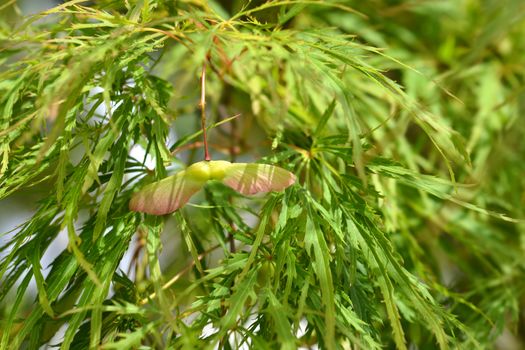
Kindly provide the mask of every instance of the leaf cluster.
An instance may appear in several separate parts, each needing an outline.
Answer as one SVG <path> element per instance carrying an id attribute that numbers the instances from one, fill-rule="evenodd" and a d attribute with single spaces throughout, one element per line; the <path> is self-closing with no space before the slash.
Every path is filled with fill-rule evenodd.
<path id="1" fill-rule="evenodd" d="M 443 1 L 307 1 L 90 1 L 73 0 L 21 21 L 2 19 L 0 29 L 0 199 L 9 200 L 25 192 L 43 193 L 31 218 L 2 237 L 0 252 L 0 349 L 59 345 L 61 349 L 192 348 L 291 348 L 318 346 L 322 348 L 471 349 L 493 347 L 502 332 L 511 329 L 516 344 L 522 341 L 524 278 L 523 252 L 525 208 L 523 96 L 524 71 L 519 57 L 525 51 L 523 2 Z M 200 160 L 199 75 L 203 64 L 208 65 L 207 101 L 213 156 L 217 159 L 252 161 L 278 165 L 296 174 L 298 182 L 286 191 L 248 199 L 220 183 L 210 181 L 191 203 L 167 218 L 130 212 L 127 206 L 134 192 Z M 16 12 L 15 1 L 0 10 Z M 62 238 L 68 247 L 53 248 Z"/>

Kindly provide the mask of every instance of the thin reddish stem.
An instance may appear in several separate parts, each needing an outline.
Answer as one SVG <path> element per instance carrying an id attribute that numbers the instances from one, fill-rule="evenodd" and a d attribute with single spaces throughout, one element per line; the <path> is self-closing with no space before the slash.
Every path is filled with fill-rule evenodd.
<path id="1" fill-rule="evenodd" d="M 203 140 L 204 146 L 205 160 L 208 161 L 212 159 L 209 154 L 207 138 L 206 123 L 206 112 L 205 108 L 206 104 L 205 97 L 206 91 L 205 93 L 206 81 L 206 63 L 204 63 L 202 67 L 201 80 L 201 98 L 200 102 L 201 110 L 201 126 L 203 133 Z"/>

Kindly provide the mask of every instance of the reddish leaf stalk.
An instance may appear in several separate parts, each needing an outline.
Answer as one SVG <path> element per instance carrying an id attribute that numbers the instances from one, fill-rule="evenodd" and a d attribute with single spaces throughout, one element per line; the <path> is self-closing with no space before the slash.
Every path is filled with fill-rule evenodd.
<path id="1" fill-rule="evenodd" d="M 201 98 L 200 102 L 201 112 L 201 126 L 203 133 L 203 140 L 204 146 L 205 160 L 208 161 L 212 159 L 209 154 L 207 138 L 206 123 L 206 114 L 205 107 L 206 103 L 205 98 L 206 76 L 206 63 L 204 63 L 202 67 L 201 80 Z"/>

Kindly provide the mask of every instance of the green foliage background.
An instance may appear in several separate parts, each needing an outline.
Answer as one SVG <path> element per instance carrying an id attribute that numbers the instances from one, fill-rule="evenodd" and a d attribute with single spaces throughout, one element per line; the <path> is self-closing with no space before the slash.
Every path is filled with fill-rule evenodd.
<path id="1" fill-rule="evenodd" d="M 32 17 L 20 19 L 15 0 L 0 4 L 0 199 L 35 191 L 44 193 L 32 218 L 2 237 L 0 272 L 0 349 L 37 348 L 44 344 L 57 344 L 64 349 L 185 348 L 222 348 L 291 349 L 316 345 L 324 349 L 431 349 L 520 348 L 524 342 L 525 250 L 525 121 L 525 21 L 525 4 L 522 0 L 358 1 L 225 1 L 102 0 L 72 1 Z M 130 194 L 147 184 L 201 159 L 199 123 L 200 68 L 208 62 L 207 93 L 209 123 L 214 159 L 275 163 L 297 174 L 299 182 L 284 192 L 248 199 L 214 182 L 183 209 L 163 218 L 129 212 Z M 60 232 L 66 232 L 70 243 L 47 267 L 41 259 Z M 128 272 L 119 265 L 126 253 L 134 258 Z M 132 148 L 141 146 L 145 158 L 132 157 Z"/>

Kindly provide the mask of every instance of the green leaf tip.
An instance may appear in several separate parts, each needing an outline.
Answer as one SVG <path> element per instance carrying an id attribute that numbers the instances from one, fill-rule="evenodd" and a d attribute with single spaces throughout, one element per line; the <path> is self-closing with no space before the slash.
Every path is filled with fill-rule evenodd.
<path id="1" fill-rule="evenodd" d="M 273 191 L 281 191 L 295 183 L 296 179 L 295 174 L 274 165 L 251 163 L 231 163 L 227 161 L 202 161 L 193 164 L 186 169 L 172 176 L 146 186 L 141 190 L 134 194 L 129 204 L 130 210 L 155 215 L 165 215 L 177 210 L 186 204 L 193 194 L 202 188 L 208 180 L 218 180 L 241 194 L 249 195 Z"/>

